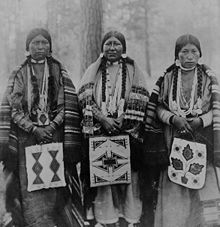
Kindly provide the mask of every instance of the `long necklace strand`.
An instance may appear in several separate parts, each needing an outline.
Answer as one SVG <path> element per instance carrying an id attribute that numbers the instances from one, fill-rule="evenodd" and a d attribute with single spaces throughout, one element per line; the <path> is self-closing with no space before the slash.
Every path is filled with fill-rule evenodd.
<path id="1" fill-rule="evenodd" d="M 112 112 L 115 112 L 117 108 L 116 107 L 116 94 L 118 89 L 115 89 L 115 93 L 113 97 L 112 96 L 112 90 L 111 92 L 112 87 L 110 83 L 109 76 L 110 76 L 107 69 L 107 62 L 105 62 L 105 66 L 102 69 L 102 110 L 105 115 L 108 115 L 107 106 L 107 101 L 111 102 L 109 103 L 111 107 L 110 113 L 113 114 L 115 114 Z M 120 116 L 123 113 L 124 109 L 124 105 L 125 101 L 124 99 L 125 95 L 126 81 L 126 72 L 125 61 L 123 61 L 119 63 L 119 69 L 118 78 L 120 83 L 119 84 L 117 79 L 116 87 L 119 86 L 120 86 L 119 91 L 120 89 L 120 94 L 117 94 L 120 96 L 120 100 L 118 103 L 118 114 L 116 115 Z M 113 109 L 113 105 L 115 106 Z"/>
<path id="2" fill-rule="evenodd" d="M 191 113 L 192 113 L 192 111 L 194 103 L 194 98 L 197 82 L 198 78 L 197 80 L 197 69 L 196 67 L 194 74 L 193 82 L 192 86 L 191 95 L 189 101 L 189 108 L 185 110 L 181 109 L 180 104 L 181 91 L 182 83 L 181 73 L 181 69 L 178 70 L 177 88 L 177 93 L 176 100 L 178 111 L 178 112 L 180 115 L 185 117 L 186 116 Z"/>

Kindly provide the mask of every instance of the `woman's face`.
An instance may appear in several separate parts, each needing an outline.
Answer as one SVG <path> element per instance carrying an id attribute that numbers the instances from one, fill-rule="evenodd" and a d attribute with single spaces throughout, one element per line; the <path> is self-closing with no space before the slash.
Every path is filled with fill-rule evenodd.
<path id="1" fill-rule="evenodd" d="M 181 49 L 178 55 L 179 60 L 181 65 L 185 68 L 193 68 L 197 64 L 200 57 L 200 53 L 198 49 L 195 45 L 191 44 L 187 44 Z"/>
<path id="2" fill-rule="evenodd" d="M 103 46 L 103 49 L 104 55 L 109 61 L 114 62 L 119 60 L 121 56 L 123 51 L 123 48 L 122 44 L 118 39 L 114 37 L 110 37 L 110 38 L 106 40 Z"/>
<path id="3" fill-rule="evenodd" d="M 43 35 L 38 35 L 30 42 L 29 47 L 29 51 L 32 58 L 36 60 L 43 60 L 49 54 L 50 50 L 50 45 L 47 39 L 42 36 Z"/>

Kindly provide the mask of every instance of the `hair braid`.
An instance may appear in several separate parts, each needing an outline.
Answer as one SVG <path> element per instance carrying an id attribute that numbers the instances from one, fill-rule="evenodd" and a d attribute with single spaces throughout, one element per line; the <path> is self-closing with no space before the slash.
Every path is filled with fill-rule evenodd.
<path id="1" fill-rule="evenodd" d="M 31 108 L 31 114 L 35 116 L 32 117 L 36 117 L 36 110 L 39 103 L 39 98 L 40 100 L 39 93 L 39 89 L 36 76 L 33 74 L 32 67 L 31 58 L 32 57 L 28 56 L 27 61 L 27 63 L 30 69 L 31 81 L 33 89 L 33 93 L 34 97 L 33 100 L 33 104 Z"/>
<path id="2" fill-rule="evenodd" d="M 201 66 L 198 65 L 197 69 L 198 67 L 198 83 L 197 92 L 197 96 L 198 98 L 202 98 L 202 70 Z"/>
<path id="3" fill-rule="evenodd" d="M 53 118 L 53 114 L 52 114 L 53 112 L 56 108 L 57 104 L 57 100 L 55 98 L 54 100 L 55 92 L 55 84 L 53 74 L 53 58 L 51 57 L 47 57 L 48 68 L 49 70 L 48 87 L 48 102 L 50 106 L 49 110 L 50 114 L 49 113 L 50 118 Z"/>
<path id="4" fill-rule="evenodd" d="M 121 98 L 124 99 L 125 98 L 126 86 L 126 62 L 124 58 L 122 58 L 122 83 Z"/>
<path id="5" fill-rule="evenodd" d="M 101 65 L 100 65 L 102 76 L 102 102 L 105 102 L 106 100 L 106 79 L 107 81 L 106 75 L 106 71 L 107 73 L 106 66 L 107 60 L 104 56 L 101 60 Z"/>
<path id="6" fill-rule="evenodd" d="M 178 67 L 175 67 L 173 71 L 173 78 L 174 76 L 173 83 L 173 87 L 172 96 L 172 100 L 175 101 L 176 100 L 177 92 L 177 87 L 178 73 Z"/>

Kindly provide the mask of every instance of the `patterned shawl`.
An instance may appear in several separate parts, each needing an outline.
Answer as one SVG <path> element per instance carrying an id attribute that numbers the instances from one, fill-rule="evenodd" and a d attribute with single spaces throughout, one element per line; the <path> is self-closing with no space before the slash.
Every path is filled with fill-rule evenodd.
<path id="1" fill-rule="evenodd" d="M 144 119 L 146 106 L 148 101 L 148 96 L 149 96 L 148 92 L 146 88 L 146 84 L 145 79 L 143 74 L 136 64 L 134 62 L 134 73 L 128 72 L 131 79 L 132 83 L 131 89 L 128 97 L 125 101 L 126 105 L 124 120 L 125 124 L 124 122 L 125 131 L 129 133 L 133 137 L 141 140 L 140 128 L 136 127 L 139 123 L 142 123 Z M 88 68 L 83 77 L 79 86 L 78 96 L 79 98 L 79 102 L 81 106 L 83 114 L 84 119 L 83 120 L 83 132 L 88 135 L 93 135 L 94 131 L 94 123 L 93 118 L 92 107 L 95 105 L 98 109 L 96 101 L 94 97 L 94 89 L 97 78 L 97 73 L 99 69 L 101 62 L 101 58 L 98 58 L 96 62 L 95 62 Z"/>
<path id="2" fill-rule="evenodd" d="M 73 86 L 72 82 L 63 66 L 60 63 L 60 70 L 63 82 L 64 88 L 64 143 L 65 159 L 69 162 L 76 163 L 80 161 L 81 157 L 80 149 L 81 145 L 81 137 L 80 116 L 78 106 L 78 100 L 74 85 Z M 9 101 L 7 97 L 12 91 L 14 83 L 14 78 L 16 74 L 20 68 L 13 72 L 9 79 L 8 86 L 4 95 L 1 106 L 0 115 L 0 145 L 1 143 L 0 154 L 1 160 L 3 160 L 3 156 L 8 152 L 8 146 L 9 139 L 13 140 L 14 147 L 9 146 L 15 152 L 17 152 L 15 135 L 10 135 L 11 123 L 11 110 L 10 106 Z"/>
<path id="3" fill-rule="evenodd" d="M 215 166 L 220 167 L 220 87 L 217 78 L 215 74 L 208 66 L 204 65 L 202 65 L 202 67 L 203 69 L 210 78 L 211 79 L 211 83 L 212 101 L 213 119 L 213 137 L 214 147 L 214 162 Z"/>
<path id="4" fill-rule="evenodd" d="M 78 106 L 78 100 L 75 88 L 66 70 L 57 60 L 53 59 L 54 63 L 58 63 L 60 67 L 60 75 L 61 73 L 64 89 L 64 139 L 63 143 L 64 147 L 64 162 L 66 166 L 66 176 L 68 184 L 68 187 L 72 196 L 72 203 L 68 204 L 64 207 L 64 211 L 69 222 L 71 222 L 69 211 L 73 214 L 75 220 L 79 226 L 83 226 L 82 204 L 81 201 L 81 191 L 78 177 L 76 171 L 74 171 L 75 164 L 81 160 L 81 139 L 80 114 Z M 15 125 L 11 121 L 11 110 L 9 102 L 11 102 L 6 98 L 12 91 L 14 83 L 14 79 L 16 74 L 21 68 L 21 67 L 17 70 L 13 71 L 12 75 L 10 76 L 7 88 L 2 101 L 0 112 L 0 161 L 6 162 L 7 166 L 5 167 L 12 171 L 16 169 L 17 163 L 18 146 L 16 133 L 16 129 Z"/>
<path id="5" fill-rule="evenodd" d="M 21 68 L 17 68 L 19 69 L 13 71 L 9 78 L 7 87 L 3 97 L 0 109 L 0 161 L 3 161 L 5 158 L 7 154 L 8 148 L 9 135 L 10 129 L 11 114 L 11 110 L 7 96 L 11 93 L 13 88 L 15 75 L 17 74 L 17 71 Z"/>
<path id="6" fill-rule="evenodd" d="M 164 76 L 161 76 L 157 81 L 150 97 L 147 108 L 146 113 L 145 127 L 144 146 L 144 160 L 148 165 L 152 165 L 161 164 L 166 166 L 168 163 L 168 155 L 165 145 L 163 134 L 163 125 L 157 117 L 156 111 L 158 103 L 158 97 L 160 92 L 160 88 L 162 84 Z M 211 81 L 212 102 L 213 120 L 213 124 L 214 158 L 214 163 L 220 167 L 220 139 L 219 141 L 220 135 L 220 91 L 219 84 L 215 75 L 210 69 L 207 65 L 201 65 L 202 70 L 210 77 Z"/>
<path id="7" fill-rule="evenodd" d="M 158 119 L 156 111 L 158 103 L 158 99 L 160 91 L 161 86 L 164 78 L 164 76 L 161 76 L 157 81 L 154 87 L 150 96 L 148 104 L 146 110 L 145 126 L 144 139 L 143 159 L 143 163 L 149 165 L 158 165 L 156 164 L 167 165 L 168 163 L 168 159 L 167 152 L 165 146 L 165 142 L 163 132 L 163 126 L 162 122 Z"/>

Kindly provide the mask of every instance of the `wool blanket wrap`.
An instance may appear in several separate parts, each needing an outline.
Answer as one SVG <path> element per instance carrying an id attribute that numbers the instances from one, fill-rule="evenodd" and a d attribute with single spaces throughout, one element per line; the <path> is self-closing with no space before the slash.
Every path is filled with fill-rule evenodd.
<path id="1" fill-rule="evenodd" d="M 212 125 L 205 128 L 196 130 L 194 133 L 194 138 L 196 142 L 200 142 L 206 144 L 207 148 L 207 167 L 205 184 L 203 188 L 198 190 L 193 190 L 183 187 L 172 182 L 168 179 L 167 170 L 166 168 L 162 169 L 160 178 L 157 204 L 155 216 L 155 226 L 157 227 L 161 226 L 165 227 L 172 226 L 212 226 L 219 225 L 219 219 L 218 202 L 220 198 L 220 193 L 218 183 L 218 176 L 216 173 L 219 167 L 219 156 L 220 148 L 219 140 L 220 106 L 220 95 L 219 85 L 215 75 L 206 65 L 197 65 L 198 72 L 202 74 L 204 78 L 209 78 L 205 81 L 210 81 L 209 90 L 211 94 L 211 108 L 213 115 Z M 163 125 L 159 123 L 156 114 L 158 99 L 161 89 L 162 84 L 169 73 L 171 77 L 174 70 L 173 68 L 158 80 L 151 96 L 147 112 L 145 129 L 148 141 L 152 134 L 157 142 L 159 138 L 163 137 L 163 144 L 157 143 L 150 147 L 145 146 L 145 151 L 146 157 L 150 157 L 151 164 L 157 165 L 160 169 L 162 165 L 167 168 L 168 162 L 168 156 L 170 151 L 170 147 L 172 143 L 172 138 L 169 139 L 167 135 L 163 133 L 163 129 L 167 134 L 169 125 Z M 165 103 L 163 107 L 168 108 Z M 161 157 L 165 158 L 159 160 L 157 160 Z M 170 209 L 165 209 L 166 205 Z"/>
<path id="2" fill-rule="evenodd" d="M 163 134 L 163 124 L 159 120 L 157 116 L 156 111 L 158 103 L 158 99 L 160 91 L 161 86 L 163 82 L 164 76 L 158 77 L 158 79 L 154 87 L 151 95 L 146 109 L 145 130 L 144 143 L 145 141 L 145 155 L 149 158 L 146 162 L 154 165 L 158 163 L 163 164 L 168 164 L 168 156 Z M 220 126 L 219 128 L 220 120 L 220 101 L 219 84 L 215 74 L 207 65 L 199 65 L 202 71 L 210 78 L 211 82 L 212 104 L 213 118 L 213 143 L 214 161 L 215 165 L 220 166 L 219 161 L 220 163 Z M 151 140 L 147 139 L 151 137 Z M 157 141 L 157 143 L 154 142 Z"/>
<path id="3" fill-rule="evenodd" d="M 82 213 L 81 193 L 79 181 L 77 172 L 76 165 L 81 159 L 81 139 L 80 116 L 78 106 L 78 100 L 74 86 L 66 70 L 58 61 L 51 57 L 52 65 L 52 75 L 58 75 L 63 86 L 64 94 L 64 120 L 62 125 L 57 129 L 53 138 L 57 142 L 63 142 L 65 175 L 67 186 L 62 188 L 41 190 L 34 192 L 27 192 L 27 179 L 25 167 L 25 158 L 24 153 L 25 147 L 37 144 L 36 138 L 31 133 L 27 133 L 11 121 L 11 105 L 10 95 L 13 91 L 14 84 L 16 75 L 27 72 L 27 60 L 16 70 L 12 74 L 9 79 L 7 88 L 2 101 L 0 112 L 0 160 L 4 162 L 5 171 L 9 177 L 7 181 L 6 198 L 6 205 L 7 211 L 12 213 L 13 222 L 17 226 L 48 226 L 83 226 L 84 224 Z"/>
<path id="4" fill-rule="evenodd" d="M 126 62 L 126 82 L 125 103 L 123 111 L 124 118 L 123 119 L 123 124 L 121 128 L 121 134 L 128 134 L 130 138 L 131 160 L 131 169 L 136 170 L 140 170 L 141 150 L 141 145 L 143 141 L 142 134 L 143 136 L 143 124 L 145 113 L 145 111 L 148 100 L 149 95 L 147 89 L 146 83 L 146 79 L 144 75 L 139 68 L 135 62 L 130 64 L 131 63 Z M 87 176 L 89 176 L 89 170 L 88 149 L 89 145 L 87 139 L 91 136 L 97 135 L 104 136 L 107 134 L 96 117 L 97 111 L 102 113 L 102 109 L 98 101 L 102 95 L 98 88 L 97 89 L 97 85 L 102 79 L 102 72 L 101 65 L 102 59 L 98 57 L 97 61 L 90 65 L 86 71 L 80 82 L 78 91 L 78 95 L 80 107 L 82 109 L 83 117 L 82 123 L 84 136 L 86 139 L 84 145 L 84 160 L 83 165 L 84 165 L 82 174 L 83 182 L 86 181 L 84 189 L 85 191 L 85 201 L 87 201 L 87 194 L 90 198 L 87 204 L 91 205 L 92 201 L 93 201 L 95 192 L 92 194 L 90 188 L 87 192 L 86 184 L 88 188 L 90 184 Z"/>
<path id="5" fill-rule="evenodd" d="M 144 121 L 144 116 L 149 94 L 146 88 L 146 82 L 143 74 L 136 64 L 135 62 L 133 67 L 127 63 L 127 74 L 128 78 L 131 83 L 130 91 L 126 91 L 129 94 L 125 101 L 125 106 L 124 114 L 125 112 L 124 121 L 124 131 L 131 135 L 134 138 L 141 140 L 142 137 L 140 133 L 140 123 Z M 100 68 L 101 59 L 99 57 L 96 62 L 95 62 L 88 68 L 83 77 L 80 83 L 78 92 L 79 102 L 82 109 L 83 115 L 83 123 L 82 121 L 84 132 L 85 134 L 94 135 L 95 124 L 95 120 L 93 114 L 94 105 L 99 109 L 97 102 L 97 98 L 95 94 L 96 84 L 100 78 L 98 75 Z"/>

